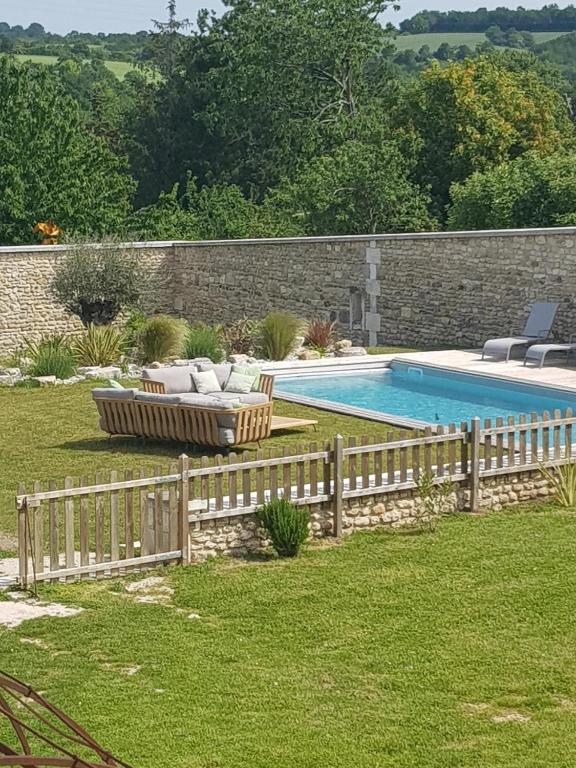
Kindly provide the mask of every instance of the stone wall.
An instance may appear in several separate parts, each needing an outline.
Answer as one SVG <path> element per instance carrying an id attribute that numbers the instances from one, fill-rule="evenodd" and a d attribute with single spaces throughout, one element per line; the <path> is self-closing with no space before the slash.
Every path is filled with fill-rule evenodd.
<path id="1" fill-rule="evenodd" d="M 237 517 L 192 524 L 190 528 L 190 557 L 192 562 L 200 562 L 218 555 L 245 557 L 263 551 L 269 544 L 253 513 Z M 345 501 L 343 511 L 343 533 L 347 535 L 362 530 L 374 530 L 382 528 L 397 528 L 416 524 L 422 509 L 421 501 L 414 490 L 404 490 Z M 538 471 L 514 475 L 485 478 L 481 481 L 480 496 L 480 505 L 483 510 L 497 510 L 550 497 L 551 491 L 548 480 Z M 311 506 L 311 538 L 319 539 L 331 536 L 333 525 L 333 516 L 330 503 Z M 464 512 L 469 508 L 470 495 L 465 484 L 455 483 L 449 503 L 453 512 Z"/>
<path id="2" fill-rule="evenodd" d="M 310 318 L 319 316 L 337 319 L 342 334 L 360 343 L 429 346 L 477 346 L 487 337 L 522 329 L 529 305 L 536 300 L 557 300 L 561 304 L 554 331 L 557 338 L 567 338 L 576 328 L 576 227 L 562 229 L 236 241 L 196 243 L 130 244 L 153 280 L 145 308 L 208 322 L 227 322 L 244 315 L 258 317 L 273 309 L 285 309 Z M 79 328 L 50 298 L 48 288 L 56 264 L 64 256 L 65 247 L 0 248 L 0 355 L 15 349 L 25 338 L 51 332 L 68 332 Z"/>
<path id="3" fill-rule="evenodd" d="M 12 352 L 29 339 L 34 340 L 45 334 L 66 334 L 78 331 L 82 326 L 77 318 L 67 315 L 61 307 L 54 302 L 49 289 L 57 265 L 70 249 L 66 247 L 38 247 L 0 248 L 0 355 Z M 132 250 L 138 255 L 150 280 L 151 289 L 145 299 L 146 310 L 152 312 L 173 312 L 173 300 L 172 244 L 157 243 L 152 247 L 133 246 Z"/>

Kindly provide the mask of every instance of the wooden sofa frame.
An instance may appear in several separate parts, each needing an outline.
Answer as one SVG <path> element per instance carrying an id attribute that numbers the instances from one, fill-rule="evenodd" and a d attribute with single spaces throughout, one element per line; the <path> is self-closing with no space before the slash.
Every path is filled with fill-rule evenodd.
<path id="1" fill-rule="evenodd" d="M 272 402 L 274 385 L 274 376 L 261 373 L 258 391 L 267 395 L 269 400 Z M 165 386 L 163 382 L 156 381 L 152 379 L 142 379 L 143 389 L 147 392 L 159 394 L 165 394 Z"/>
<path id="2" fill-rule="evenodd" d="M 219 410 L 181 404 L 176 405 L 135 400 L 99 398 L 95 400 L 101 419 L 101 428 L 110 435 L 128 435 L 178 441 L 185 443 L 227 448 L 252 442 L 257 442 L 270 436 L 272 421 L 272 401 L 263 404 L 243 407 L 237 410 Z M 218 416 L 236 416 L 233 442 L 223 446 L 219 434 Z"/>

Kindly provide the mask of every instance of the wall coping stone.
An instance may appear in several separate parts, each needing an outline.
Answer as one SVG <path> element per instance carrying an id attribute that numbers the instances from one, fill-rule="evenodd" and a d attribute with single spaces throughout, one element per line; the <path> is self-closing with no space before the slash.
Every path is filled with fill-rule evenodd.
<path id="1" fill-rule="evenodd" d="M 235 246 L 261 244 L 293 244 L 346 242 L 355 243 L 429 239 L 433 240 L 482 238 L 493 237 L 526 237 L 567 235 L 576 236 L 576 227 L 558 227 L 556 228 L 544 228 L 431 232 L 383 234 L 349 235 L 333 235 L 309 237 L 297 237 L 198 241 L 155 241 L 122 243 L 125 247 L 135 249 L 156 249 L 170 247 L 209 247 L 215 245 L 231 245 Z M 0 246 L 0 254 L 46 252 L 64 252 L 76 247 L 72 245 L 23 245 L 21 246 Z"/>

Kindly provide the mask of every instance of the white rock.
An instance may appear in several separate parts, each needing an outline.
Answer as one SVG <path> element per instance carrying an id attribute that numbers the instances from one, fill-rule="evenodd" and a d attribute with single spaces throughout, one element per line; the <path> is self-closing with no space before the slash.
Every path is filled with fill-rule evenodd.
<path id="1" fill-rule="evenodd" d="M 39 376 L 37 377 L 33 377 L 33 380 L 37 381 L 41 386 L 51 386 L 56 385 L 57 381 L 57 376 Z"/>
<path id="2" fill-rule="evenodd" d="M 350 347 L 337 350 L 335 354 L 337 358 L 338 357 L 346 357 L 365 356 L 368 354 L 365 348 L 361 347 Z"/>

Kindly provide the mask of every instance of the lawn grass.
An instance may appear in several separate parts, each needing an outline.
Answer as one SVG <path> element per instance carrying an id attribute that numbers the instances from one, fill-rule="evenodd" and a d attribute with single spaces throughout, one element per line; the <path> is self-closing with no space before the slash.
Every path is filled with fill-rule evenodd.
<path id="1" fill-rule="evenodd" d="M 566 768 L 574 765 L 576 716 L 576 625 L 573 608 L 576 589 L 576 519 L 573 512 L 535 507 L 475 517 L 465 515 L 444 519 L 435 534 L 407 535 L 383 532 L 356 534 L 337 546 L 313 545 L 297 560 L 249 562 L 217 561 L 206 565 L 162 571 L 175 591 L 172 607 L 137 603 L 124 593 L 122 584 L 108 581 L 45 587 L 42 595 L 86 609 L 73 619 L 40 619 L 0 633 L 0 652 L 5 670 L 26 680 L 87 727 L 93 736 L 138 768 L 234 768 L 238 766 L 310 768 Z"/>
<path id="2" fill-rule="evenodd" d="M 442 43 L 447 43 L 451 46 L 467 45 L 473 48 L 486 41 L 485 33 L 429 33 L 409 35 L 399 35 L 393 40 L 398 50 L 404 50 L 411 49 L 417 51 L 424 45 L 428 45 L 432 52 L 436 51 Z M 567 33 L 563 32 L 537 32 L 532 34 L 537 43 L 543 43 Z"/>
<path id="3" fill-rule="evenodd" d="M 129 62 L 110 60 L 105 60 L 104 63 L 107 68 L 120 80 L 124 79 L 127 73 L 136 69 L 134 65 Z M 38 64 L 47 65 L 52 65 L 57 63 L 59 57 L 47 55 L 34 55 L 20 54 L 15 57 L 21 61 L 27 61 Z"/>
<path id="4" fill-rule="evenodd" d="M 89 393 L 98 383 L 89 382 L 76 385 L 33 389 L 17 388 L 0 388 L 0 410 L 2 429 L 0 444 L 0 532 L 13 534 L 16 529 L 15 496 L 20 482 L 30 491 L 33 481 L 61 480 L 68 475 L 76 479 L 82 476 L 92 477 L 100 471 L 139 469 L 160 464 L 164 467 L 184 452 L 185 446 L 178 443 L 116 437 L 110 440 L 99 428 L 97 411 Z M 289 446 L 295 448 L 333 438 L 338 432 L 344 436 L 363 435 L 384 437 L 392 428 L 385 425 L 275 400 L 274 411 L 276 415 L 318 419 L 319 424 L 316 432 L 308 428 L 274 433 L 262 446 L 267 449 Z M 210 448 L 199 452 L 193 461 L 198 462 L 200 454 L 210 454 Z M 252 444 L 245 447 L 254 455 L 258 445 Z"/>

